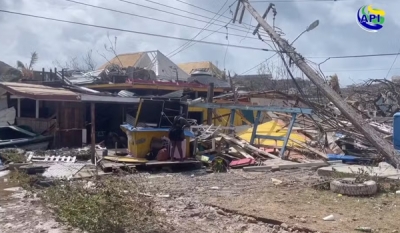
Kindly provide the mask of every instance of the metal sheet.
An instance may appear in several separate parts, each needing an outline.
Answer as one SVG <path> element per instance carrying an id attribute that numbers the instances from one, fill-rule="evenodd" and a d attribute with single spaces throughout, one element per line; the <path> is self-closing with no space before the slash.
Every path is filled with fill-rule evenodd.
<path id="1" fill-rule="evenodd" d="M 118 92 L 118 96 L 123 97 L 135 97 L 136 95 L 135 93 L 128 91 L 124 90 L 120 90 L 122 91 Z"/>
<path id="2" fill-rule="evenodd" d="M 64 178 L 68 179 L 70 178 L 81 170 L 85 165 L 86 164 L 78 163 L 72 163 L 74 164 L 68 163 L 58 163 L 49 167 L 43 174 L 44 177 L 53 178 Z"/>
<path id="3" fill-rule="evenodd" d="M 161 97 L 166 98 L 179 98 L 183 96 L 183 90 L 179 90 L 177 91 L 171 92 L 167 94 L 163 95 L 159 96 Z"/>

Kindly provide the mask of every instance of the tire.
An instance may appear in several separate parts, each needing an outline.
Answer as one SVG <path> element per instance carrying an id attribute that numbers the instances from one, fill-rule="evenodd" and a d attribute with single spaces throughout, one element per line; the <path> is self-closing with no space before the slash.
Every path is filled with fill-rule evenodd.
<path id="1" fill-rule="evenodd" d="M 355 179 L 353 178 L 343 178 L 345 179 L 340 179 L 332 181 L 330 184 L 330 190 L 334 192 L 335 193 L 337 193 L 350 196 L 368 196 L 376 194 L 378 189 L 376 182 L 371 180 L 363 182 L 364 183 L 355 183 Z"/>

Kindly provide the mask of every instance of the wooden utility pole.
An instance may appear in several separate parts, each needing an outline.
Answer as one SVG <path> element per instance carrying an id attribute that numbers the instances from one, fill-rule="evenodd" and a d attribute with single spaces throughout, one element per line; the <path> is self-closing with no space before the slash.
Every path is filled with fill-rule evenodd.
<path id="1" fill-rule="evenodd" d="M 214 93 L 214 83 L 210 83 L 208 88 L 207 97 L 207 102 L 209 103 L 213 103 Z M 207 110 L 207 125 L 212 125 L 213 113 L 213 109 L 209 108 Z"/>
<path id="2" fill-rule="evenodd" d="M 305 61 L 303 57 L 295 51 L 295 49 L 285 40 L 280 37 L 274 30 L 250 4 L 248 0 L 239 0 L 238 4 L 243 3 L 244 6 L 249 12 L 258 22 L 264 29 L 271 38 L 279 47 L 282 51 L 288 55 L 291 59 L 303 72 L 342 113 L 353 125 L 356 129 L 360 131 L 379 152 L 386 158 L 387 162 L 397 168 L 400 166 L 400 160 L 399 153 L 394 149 L 392 145 L 382 138 L 357 112 L 350 106 L 331 88 L 324 81 Z"/>

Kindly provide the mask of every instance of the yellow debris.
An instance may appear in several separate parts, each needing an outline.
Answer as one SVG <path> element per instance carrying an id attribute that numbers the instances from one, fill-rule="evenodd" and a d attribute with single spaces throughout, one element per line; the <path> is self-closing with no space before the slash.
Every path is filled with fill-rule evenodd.
<path id="1" fill-rule="evenodd" d="M 285 123 L 281 120 L 272 120 L 265 123 L 258 125 L 257 130 L 257 135 L 266 135 L 271 136 L 282 137 L 286 136 L 287 132 L 287 127 L 284 127 Z M 278 140 L 264 139 L 260 139 L 256 138 L 254 144 L 257 145 L 263 146 L 282 147 L 283 145 L 283 141 Z M 292 130 L 289 138 L 305 143 L 307 139 L 305 135 L 296 132 Z M 250 142 L 251 137 L 253 128 L 249 128 L 249 129 L 243 132 L 237 134 L 240 138 L 248 142 Z M 287 146 L 294 147 L 300 147 L 295 143 L 289 140 Z"/>

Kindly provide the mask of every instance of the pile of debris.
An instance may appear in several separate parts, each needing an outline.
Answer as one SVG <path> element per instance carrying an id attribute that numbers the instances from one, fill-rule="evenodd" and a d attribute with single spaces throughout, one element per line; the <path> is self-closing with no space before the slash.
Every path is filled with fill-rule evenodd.
<path id="1" fill-rule="evenodd" d="M 241 131 L 233 133 L 234 129 L 223 130 L 214 126 L 214 131 L 207 130 L 203 130 L 203 134 L 199 134 L 197 138 L 198 158 L 205 163 L 212 165 L 213 161 L 217 158 L 223 159 L 225 166 L 233 168 L 260 165 L 265 165 L 270 160 L 284 162 L 289 161 L 299 163 L 318 163 L 339 160 L 344 163 L 371 165 L 384 161 L 379 155 L 378 151 L 370 144 L 364 136 L 355 130 L 351 123 L 339 115 L 334 116 L 333 112 L 326 109 L 321 109 L 312 115 L 300 115 L 296 117 L 295 122 L 289 137 L 286 147 L 282 141 L 269 139 L 256 139 L 252 146 L 250 143 L 253 133 L 253 126 L 249 125 L 247 131 Z M 288 126 L 292 116 L 288 114 L 271 112 L 267 113 L 270 118 L 258 126 L 257 133 L 270 136 L 284 136 L 288 130 Z M 382 134 L 382 137 L 390 141 L 393 133 L 393 128 L 389 119 L 385 118 L 366 119 L 369 124 Z M 210 126 L 201 126 L 205 129 Z M 282 149 L 284 153 L 279 153 Z"/>

